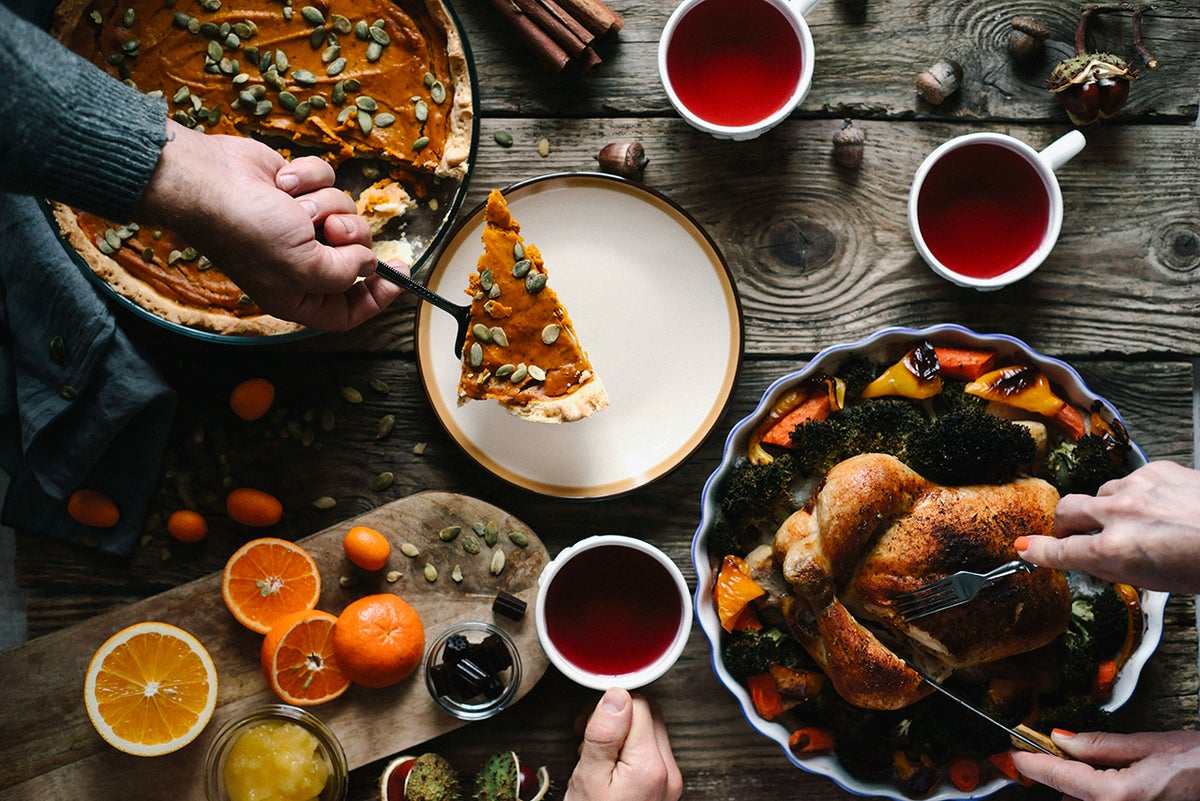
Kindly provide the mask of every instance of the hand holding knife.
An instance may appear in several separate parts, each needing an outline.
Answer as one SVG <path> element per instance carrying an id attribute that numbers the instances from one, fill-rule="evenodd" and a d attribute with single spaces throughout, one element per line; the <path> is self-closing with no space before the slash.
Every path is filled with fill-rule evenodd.
<path id="1" fill-rule="evenodd" d="M 1007 732 L 1015 747 L 1027 751 L 1044 753 L 1064 759 L 1072 758 L 1054 744 L 1050 737 L 1023 724 L 1012 727 L 1008 726 L 946 688 L 928 676 L 924 671 L 909 663 L 909 667 L 919 674 L 928 685 L 989 722 Z"/>

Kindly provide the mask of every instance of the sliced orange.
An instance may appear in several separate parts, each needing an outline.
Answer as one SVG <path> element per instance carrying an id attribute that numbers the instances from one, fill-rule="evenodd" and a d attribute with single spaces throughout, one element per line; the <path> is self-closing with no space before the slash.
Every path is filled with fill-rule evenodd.
<path id="1" fill-rule="evenodd" d="M 222 596 L 227 607 L 239 622 L 256 632 L 266 634 L 274 624 L 287 614 L 314 608 L 320 596 L 321 580 L 317 565 L 309 553 L 299 545 L 283 539 L 269 537 L 251 540 L 235 552 L 225 564 L 222 582 Z"/>
<path id="2" fill-rule="evenodd" d="M 170 624 L 159 622 L 143 622 L 126 627 L 109 638 L 94 654 L 85 677 L 84 699 L 90 720 L 103 739 L 120 751 L 141 756 L 156 756 L 176 751 L 194 740 L 209 721 L 215 708 L 217 696 L 217 673 L 211 656 L 194 636 Z"/>
<path id="3" fill-rule="evenodd" d="M 331 614 L 320 610 L 303 610 L 284 616 L 265 636 L 261 652 L 261 662 L 264 676 L 269 686 L 283 701 L 299 706 L 310 706 L 326 702 L 343 694 L 350 685 L 350 681 L 340 668 L 333 649 L 332 634 L 337 618 Z"/>

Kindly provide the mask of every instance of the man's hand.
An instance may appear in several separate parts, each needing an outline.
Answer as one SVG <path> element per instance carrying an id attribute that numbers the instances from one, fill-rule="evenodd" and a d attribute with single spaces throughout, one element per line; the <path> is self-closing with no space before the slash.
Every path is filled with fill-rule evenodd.
<path id="1" fill-rule="evenodd" d="M 610 689 L 605 694 L 587 722 L 578 763 L 570 778 L 563 801 L 677 801 L 682 793 L 682 777 L 671 751 L 666 729 L 660 714 L 646 699 L 619 689 Z"/>
<path id="2" fill-rule="evenodd" d="M 401 289 L 374 274 L 375 262 L 368 223 L 357 214 L 351 197 L 333 187 L 334 170 L 319 158 L 307 157 L 289 162 L 269 147 L 249 138 L 203 134 L 167 120 L 168 142 L 136 210 L 139 221 L 161 224 L 177 231 L 235 281 L 259 306 L 272 315 L 323 330 L 347 330 L 372 317 L 393 301 Z"/>

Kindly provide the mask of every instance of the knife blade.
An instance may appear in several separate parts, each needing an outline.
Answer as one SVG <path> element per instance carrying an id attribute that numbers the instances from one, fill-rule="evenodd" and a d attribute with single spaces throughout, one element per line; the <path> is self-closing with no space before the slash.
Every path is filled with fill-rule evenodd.
<path id="1" fill-rule="evenodd" d="M 910 664 L 910 668 L 917 672 L 925 682 L 936 690 L 987 721 L 1007 732 L 1015 747 L 1022 750 L 1039 752 L 1065 759 L 1071 759 L 1048 736 L 1023 724 L 1012 727 L 1008 726 L 929 677 L 925 672 Z"/>

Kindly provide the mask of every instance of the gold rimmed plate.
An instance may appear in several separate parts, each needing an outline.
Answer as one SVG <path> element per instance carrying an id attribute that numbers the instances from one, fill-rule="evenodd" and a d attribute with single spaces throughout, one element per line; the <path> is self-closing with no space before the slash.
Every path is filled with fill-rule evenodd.
<path id="1" fill-rule="evenodd" d="M 742 355 L 742 314 L 732 275 L 714 242 L 686 212 L 662 194 L 598 172 L 544 175 L 503 190 L 512 216 L 520 223 L 522 236 L 540 249 L 553 287 L 573 318 L 580 340 L 609 393 L 610 407 L 582 421 L 552 425 L 528 422 L 511 415 L 496 403 L 473 401 L 459 407 L 456 393 L 462 364 L 451 355 L 456 321 L 425 303 L 420 307 L 416 328 L 417 354 L 423 387 L 439 419 L 452 438 L 476 462 L 508 483 L 546 495 L 570 498 L 602 498 L 628 492 L 664 476 L 684 461 L 715 427 L 730 398 Z M 461 220 L 428 275 L 427 286 L 445 297 L 461 299 L 482 252 L 483 210 L 482 204 Z M 702 327 L 703 369 L 690 356 Z"/>

